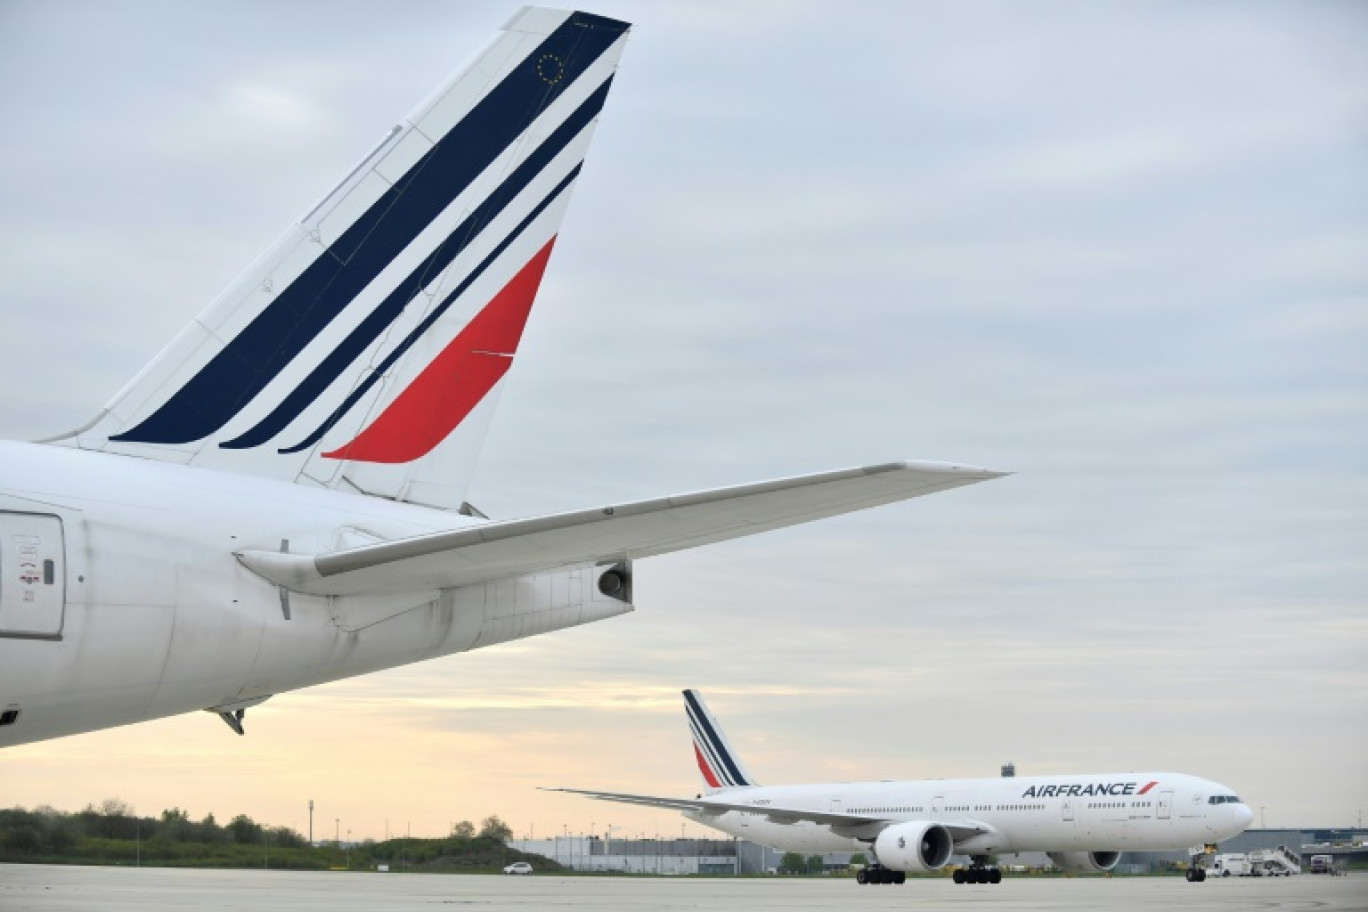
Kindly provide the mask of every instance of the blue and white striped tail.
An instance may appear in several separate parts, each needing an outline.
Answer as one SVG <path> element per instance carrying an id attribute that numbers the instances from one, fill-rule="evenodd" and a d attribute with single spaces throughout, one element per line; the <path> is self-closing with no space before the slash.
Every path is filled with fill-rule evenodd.
<path id="1" fill-rule="evenodd" d="M 721 726 L 710 712 L 699 693 L 690 689 L 683 691 L 686 712 L 694 743 L 696 759 L 707 790 L 712 793 L 727 788 L 755 786 L 755 782 L 731 746 Z"/>
<path id="2" fill-rule="evenodd" d="M 518 343 L 627 37 L 629 24 L 594 14 L 528 7 L 517 13 L 475 63 L 445 81 L 386 136 L 379 146 L 188 327 L 86 427 L 52 442 L 448 507 L 458 506 Z"/>

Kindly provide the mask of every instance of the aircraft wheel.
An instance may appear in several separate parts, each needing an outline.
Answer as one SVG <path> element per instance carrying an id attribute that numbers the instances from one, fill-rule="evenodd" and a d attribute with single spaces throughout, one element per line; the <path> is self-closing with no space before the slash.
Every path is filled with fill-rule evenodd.
<path id="1" fill-rule="evenodd" d="M 893 883 L 896 885 L 901 885 L 905 883 L 906 877 L 905 872 L 899 871 L 894 873 L 893 878 Z"/>
<path id="2" fill-rule="evenodd" d="M 952 878 L 955 884 L 965 884 L 965 871 L 962 869 L 958 869 L 953 872 Z"/>
<path id="3" fill-rule="evenodd" d="M 993 884 L 997 884 L 1001 882 L 1002 878 L 1002 874 L 1000 869 L 994 868 L 989 873 L 989 882 Z"/>
<path id="4" fill-rule="evenodd" d="M 867 885 L 869 881 L 868 871 L 862 869 L 857 872 L 856 876 L 856 880 L 859 885 Z"/>

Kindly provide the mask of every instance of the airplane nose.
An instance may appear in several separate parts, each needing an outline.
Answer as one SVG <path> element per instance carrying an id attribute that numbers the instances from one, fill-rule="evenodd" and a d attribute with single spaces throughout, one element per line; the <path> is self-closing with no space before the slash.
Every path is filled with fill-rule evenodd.
<path id="1" fill-rule="evenodd" d="M 1237 810 L 1237 822 L 1242 830 L 1249 827 L 1255 818 L 1251 808 L 1248 805 L 1240 804 Z"/>

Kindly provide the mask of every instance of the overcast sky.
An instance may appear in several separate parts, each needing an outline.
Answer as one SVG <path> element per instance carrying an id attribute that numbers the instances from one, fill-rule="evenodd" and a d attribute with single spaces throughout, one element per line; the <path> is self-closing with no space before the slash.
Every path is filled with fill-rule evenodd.
<path id="1" fill-rule="evenodd" d="M 151 815 L 172 806 L 305 828 L 312 797 L 320 832 L 443 834 L 452 821 L 501 814 L 518 832 L 679 833 L 679 816 L 534 791 L 555 784 L 688 796 L 699 789 L 678 690 L 701 688 L 760 782 L 993 775 L 1010 759 L 1022 774 L 1158 770 L 1190 772 L 1229 784 L 1274 826 L 1350 826 L 1368 806 L 1368 134 L 1368 5 L 1344 2 L 602 2 L 591 8 L 636 24 L 504 396 L 470 499 L 493 517 L 514 517 L 897 458 L 961 461 L 1014 472 L 1011 477 L 862 514 L 637 564 L 637 612 L 624 618 L 278 697 L 248 713 L 245 739 L 203 714 L 6 750 L 0 758 L 0 804 L 76 809 L 114 796 Z M 439 79 L 477 54 L 516 3 L 0 2 L 0 437 L 34 439 L 81 425 L 283 229 L 315 203 Z"/>

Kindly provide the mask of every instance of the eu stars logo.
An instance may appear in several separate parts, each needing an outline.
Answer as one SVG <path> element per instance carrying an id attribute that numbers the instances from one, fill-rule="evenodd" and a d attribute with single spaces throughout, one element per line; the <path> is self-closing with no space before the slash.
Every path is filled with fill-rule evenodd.
<path id="1" fill-rule="evenodd" d="M 538 60 L 536 66 L 538 75 L 548 86 L 554 86 L 560 82 L 564 75 L 564 65 L 560 58 L 553 54 L 543 54 Z"/>

